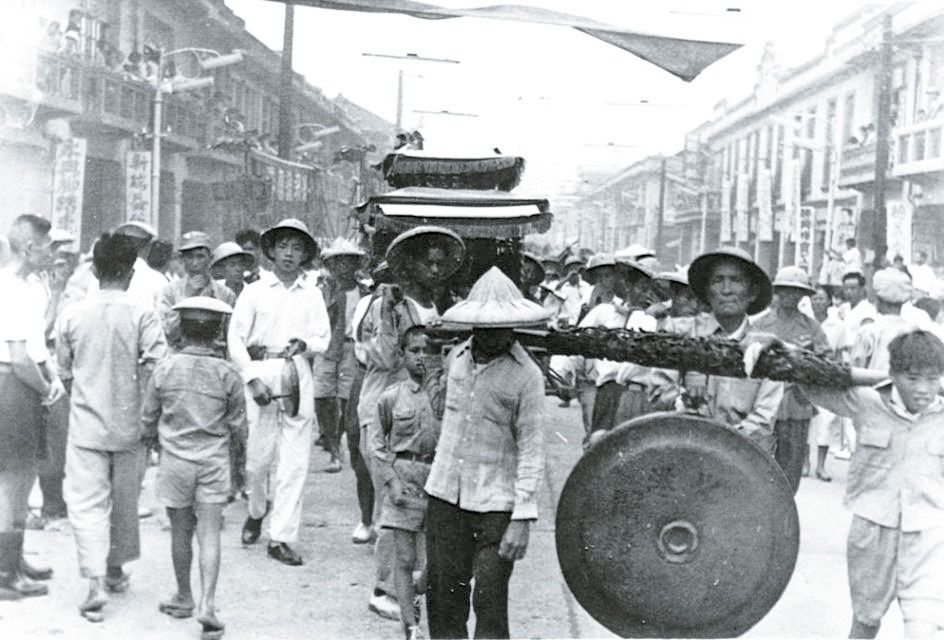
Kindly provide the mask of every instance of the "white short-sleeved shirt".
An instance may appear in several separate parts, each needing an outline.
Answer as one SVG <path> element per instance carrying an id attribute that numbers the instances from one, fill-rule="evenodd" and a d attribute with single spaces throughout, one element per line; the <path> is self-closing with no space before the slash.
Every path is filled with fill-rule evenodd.
<path id="1" fill-rule="evenodd" d="M 8 342 L 25 341 L 27 352 L 32 360 L 37 363 L 45 362 L 48 358 L 44 334 L 45 326 L 44 311 L 38 303 L 36 292 L 9 268 L 0 269 L 0 297 L 7 306 L 7 311 L 0 314 L 0 363 L 12 363 Z"/>

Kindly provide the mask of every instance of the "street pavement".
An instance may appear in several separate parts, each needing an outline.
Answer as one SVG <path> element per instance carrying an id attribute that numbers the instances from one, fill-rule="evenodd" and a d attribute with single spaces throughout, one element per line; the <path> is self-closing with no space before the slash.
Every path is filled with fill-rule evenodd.
<path id="1" fill-rule="evenodd" d="M 326 474 L 327 455 L 316 448 L 306 493 L 301 538 L 298 549 L 306 561 L 304 567 L 286 567 L 266 557 L 264 541 L 247 548 L 238 541 L 246 507 L 239 501 L 226 508 L 218 602 L 220 618 L 227 624 L 226 639 L 346 638 L 402 638 L 399 623 L 381 619 L 366 609 L 372 585 L 372 555 L 368 546 L 354 546 L 349 539 L 357 518 L 354 476 L 348 465 L 340 474 Z M 70 530 L 27 532 L 27 557 L 55 568 L 49 596 L 16 602 L 0 602 L 0 639 L 54 637 L 75 638 L 155 640 L 199 637 L 199 625 L 193 620 L 174 620 L 158 612 L 158 602 L 174 591 L 168 527 L 155 500 L 152 487 L 156 469 L 149 470 L 142 502 L 155 509 L 155 515 L 141 522 L 142 559 L 128 566 L 132 577 L 130 591 L 112 597 L 103 623 L 93 624 L 79 617 L 76 607 L 85 594 L 85 583 L 78 574 L 74 544 Z M 800 554 L 792 580 L 777 606 L 746 636 L 779 638 L 846 637 L 851 617 L 845 566 L 845 537 L 851 517 L 841 506 L 847 463 L 830 459 L 831 484 L 804 478 L 797 499 L 801 522 Z M 588 616 L 569 592 L 558 566 L 554 536 L 554 510 L 558 494 L 581 452 L 580 409 L 575 401 L 570 408 L 558 408 L 556 398 L 547 398 L 547 470 L 539 520 L 532 530 L 528 556 L 515 568 L 510 587 L 510 624 L 514 637 L 541 638 L 606 638 L 614 636 Z M 893 606 L 878 637 L 901 637 L 903 627 L 897 605 Z M 200 578 L 194 555 L 193 587 L 197 594 Z"/>

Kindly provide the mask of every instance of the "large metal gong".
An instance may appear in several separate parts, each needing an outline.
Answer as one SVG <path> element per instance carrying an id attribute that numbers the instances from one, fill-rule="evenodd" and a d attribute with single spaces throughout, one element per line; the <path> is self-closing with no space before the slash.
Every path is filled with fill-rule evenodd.
<path id="1" fill-rule="evenodd" d="M 790 485 L 774 460 L 746 438 L 705 418 L 668 412 L 639 418 L 618 427 L 582 458 L 571 472 L 560 497 L 556 520 L 557 555 L 567 584 L 580 604 L 599 622 L 622 637 L 732 637 L 744 633 L 770 610 L 784 591 L 795 566 L 799 541 L 799 523 Z"/>

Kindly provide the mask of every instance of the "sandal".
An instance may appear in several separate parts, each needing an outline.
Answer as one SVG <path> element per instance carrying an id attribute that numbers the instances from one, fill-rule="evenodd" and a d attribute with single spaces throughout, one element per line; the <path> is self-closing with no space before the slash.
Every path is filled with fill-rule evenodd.
<path id="1" fill-rule="evenodd" d="M 172 597 L 171 599 L 163 601 L 159 604 L 159 611 L 176 619 L 183 619 L 191 617 L 193 613 L 194 606 L 181 604 Z"/>
<path id="2" fill-rule="evenodd" d="M 209 616 L 205 615 L 198 617 L 197 620 L 202 626 L 201 635 L 201 640 L 219 640 L 224 635 L 225 625 L 216 618 L 215 614 L 210 614 Z"/>

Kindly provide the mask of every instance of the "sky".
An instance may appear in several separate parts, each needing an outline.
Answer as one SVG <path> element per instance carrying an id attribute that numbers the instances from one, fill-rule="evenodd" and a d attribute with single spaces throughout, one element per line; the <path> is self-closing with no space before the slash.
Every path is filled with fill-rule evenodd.
<path id="1" fill-rule="evenodd" d="M 653 153 L 675 153 L 683 147 L 684 134 L 710 118 L 715 105 L 723 98 L 735 102 L 751 93 L 761 52 L 768 41 L 773 43 L 782 67 L 795 66 L 820 53 L 834 23 L 861 9 L 865 2 L 849 0 L 774 2 L 767 0 L 581 0 L 508 0 L 588 17 L 610 24 L 664 35 L 743 43 L 743 47 L 711 66 L 689 84 L 625 51 L 566 27 L 462 18 L 433 21 L 395 15 L 356 13 L 296 6 L 294 68 L 331 97 L 340 93 L 392 122 L 396 119 L 397 71 L 404 71 L 403 126 L 423 131 L 427 150 L 447 152 L 486 152 L 497 146 L 505 153 L 524 155 L 528 164 L 520 189 L 547 196 L 573 191 L 580 168 L 615 171 Z M 247 29 L 273 50 L 281 50 L 284 6 L 269 0 L 224 0 L 246 23 Z M 365 56 L 363 52 L 454 59 L 460 64 L 392 60 Z M 431 3 L 454 8 L 498 4 L 473 0 L 426 0 Z M 472 113 L 478 118 L 420 114 L 417 110 Z M 642 100 L 661 106 L 629 107 L 611 105 Z"/>

